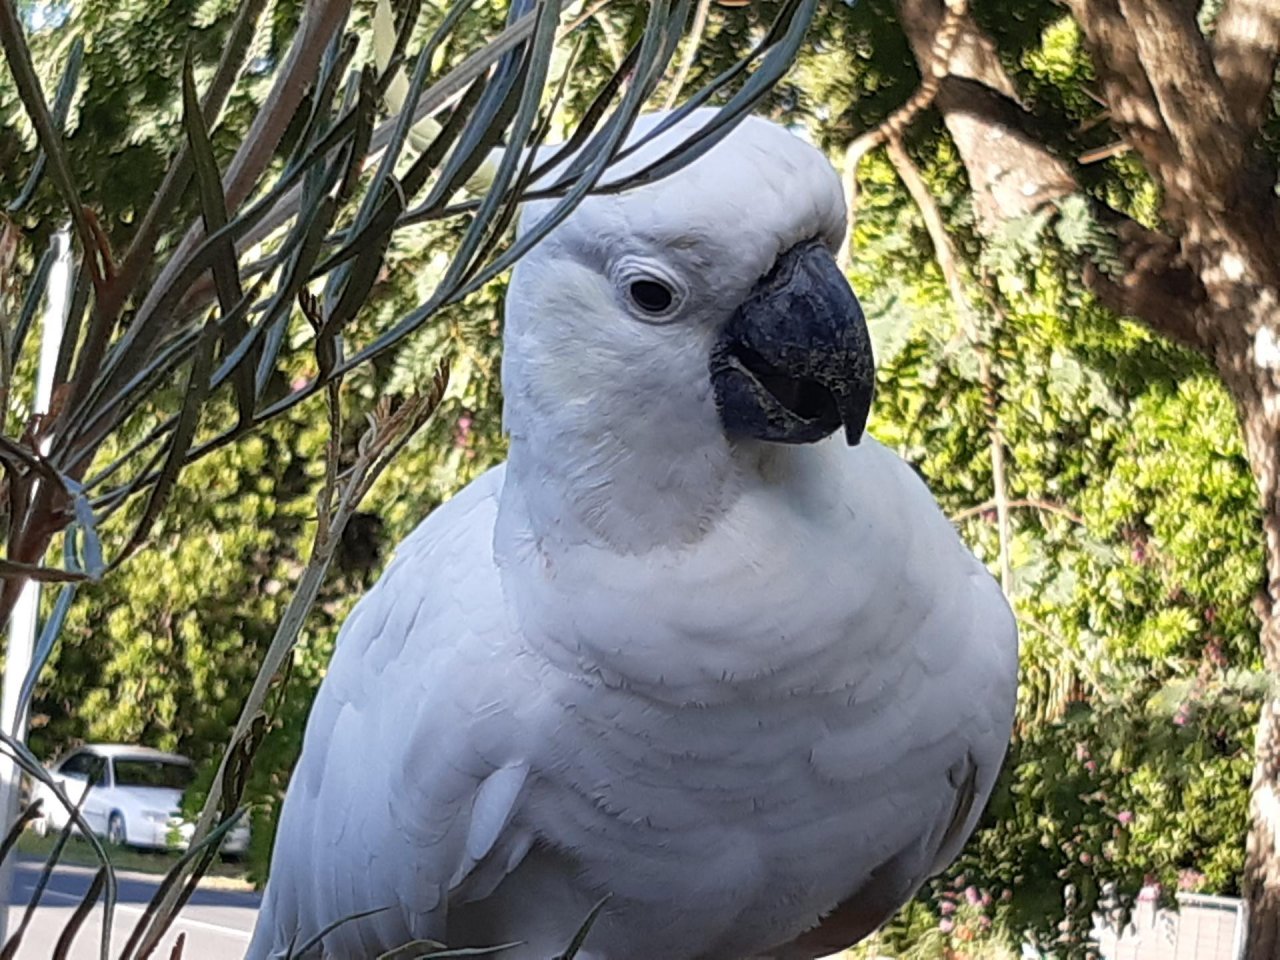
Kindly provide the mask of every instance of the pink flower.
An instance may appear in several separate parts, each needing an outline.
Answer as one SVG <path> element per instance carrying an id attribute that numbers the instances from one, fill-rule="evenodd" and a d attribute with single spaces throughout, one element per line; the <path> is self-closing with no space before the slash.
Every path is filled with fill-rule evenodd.
<path id="1" fill-rule="evenodd" d="M 977 906 L 981 901 L 981 896 L 978 890 L 973 886 L 968 886 L 965 891 L 965 897 L 970 906 Z"/>
<path id="2" fill-rule="evenodd" d="M 992 922 L 990 918 L 986 916 L 979 917 L 979 925 L 985 929 L 990 927 Z"/>
<path id="3" fill-rule="evenodd" d="M 946 933 L 950 933 L 954 928 L 954 923 L 952 920 L 944 918 L 939 921 L 938 927 L 941 932 Z"/>
<path id="4" fill-rule="evenodd" d="M 1093 773 L 1097 771 L 1097 766 L 1096 761 L 1090 760 L 1083 765 L 1088 772 Z"/>
<path id="5" fill-rule="evenodd" d="M 1127 810 L 1123 810 L 1116 815 L 1116 819 L 1120 824 L 1125 825 L 1132 823 L 1135 819 L 1132 811 Z"/>
<path id="6" fill-rule="evenodd" d="M 454 444 L 456 448 L 463 448 L 469 445 L 471 438 L 473 421 L 469 415 L 464 414 L 458 418 L 456 425 L 456 430 Z"/>
<path id="7" fill-rule="evenodd" d="M 948 916 L 954 913 L 956 909 L 956 907 L 954 903 L 950 901 L 943 901 L 940 905 L 940 911 L 944 916 Z"/>
<path id="8" fill-rule="evenodd" d="M 1193 890 L 1198 889 L 1205 879 L 1204 874 L 1192 869 L 1184 869 L 1179 872 L 1178 881 L 1178 887 L 1183 890 Z"/>

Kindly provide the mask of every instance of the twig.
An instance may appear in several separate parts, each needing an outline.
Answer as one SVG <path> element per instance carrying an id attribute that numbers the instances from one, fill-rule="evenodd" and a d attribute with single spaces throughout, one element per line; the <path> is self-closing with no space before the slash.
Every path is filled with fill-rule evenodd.
<path id="1" fill-rule="evenodd" d="M 910 157 L 896 132 L 887 133 L 888 152 L 895 169 L 920 211 L 935 250 L 935 255 L 943 274 L 966 336 L 977 355 L 979 366 L 979 378 L 989 433 L 994 501 L 997 517 L 1001 585 L 1007 596 L 1012 587 L 1010 505 L 1007 493 L 1006 454 L 999 416 L 999 401 L 990 351 L 984 344 L 976 313 L 969 300 L 953 248 L 940 210 L 922 175 Z"/>
<path id="2" fill-rule="evenodd" d="M 1107 145 L 1089 150 L 1077 156 L 1077 162 L 1083 165 L 1089 165 L 1128 152 L 1133 146 L 1126 141 L 1120 140 Z"/>
<path id="3" fill-rule="evenodd" d="M 564 29 L 567 33 L 575 30 L 597 14 L 613 0 L 597 0 L 580 14 L 567 24 L 565 25 Z"/>
<path id="4" fill-rule="evenodd" d="M 893 138 L 899 137 L 916 118 L 931 105 L 949 71 L 951 58 L 962 21 L 968 11 L 968 0 L 947 0 L 945 14 L 936 34 L 928 71 L 911 97 L 880 124 L 856 138 L 847 148 L 842 166 L 842 174 L 847 206 L 847 237 L 838 257 L 841 269 L 848 269 L 851 257 L 852 236 L 855 224 L 858 187 L 857 171 L 862 159 L 872 150 Z"/>
<path id="5" fill-rule="evenodd" d="M 28 579 L 43 582 L 82 582 L 91 578 L 85 573 L 12 560 L 0 559 L 0 578 L 5 580 L 13 578 Z"/>
<path id="6" fill-rule="evenodd" d="M 1087 525 L 1083 517 L 1060 504 L 1040 499 L 1027 498 L 1009 500 L 1006 505 L 1011 509 L 1028 508 L 1061 516 L 1078 525 Z M 990 499 L 982 503 L 959 511 L 949 516 L 952 522 L 958 523 L 990 511 L 996 507 L 995 499 Z"/>
<path id="7" fill-rule="evenodd" d="M 998 393 L 995 387 L 990 351 L 975 345 L 979 353 L 980 379 L 984 396 L 984 407 L 987 417 L 992 468 L 992 481 L 996 504 L 998 539 L 1000 551 L 1000 572 L 1002 589 L 1007 598 L 1012 595 L 1012 575 L 1010 507 L 1008 497 L 1004 438 L 1000 424 Z"/>

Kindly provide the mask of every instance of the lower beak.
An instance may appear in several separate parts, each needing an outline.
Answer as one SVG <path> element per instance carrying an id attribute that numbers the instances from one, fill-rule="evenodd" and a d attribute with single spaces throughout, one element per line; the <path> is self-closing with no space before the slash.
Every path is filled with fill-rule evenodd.
<path id="1" fill-rule="evenodd" d="M 711 376 L 722 423 L 729 436 L 789 443 L 808 443 L 823 439 L 843 425 L 848 444 L 857 445 L 864 431 L 874 393 L 874 361 L 869 333 L 858 301 L 827 247 L 815 240 L 795 246 L 781 256 L 770 273 L 759 282 L 723 329 L 711 358 Z"/>

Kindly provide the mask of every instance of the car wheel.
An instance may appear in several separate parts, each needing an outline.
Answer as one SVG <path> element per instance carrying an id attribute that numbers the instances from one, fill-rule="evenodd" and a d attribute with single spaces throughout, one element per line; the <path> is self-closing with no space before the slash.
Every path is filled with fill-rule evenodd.
<path id="1" fill-rule="evenodd" d="M 113 812 L 109 818 L 106 837 L 108 843 L 118 846 L 126 845 L 127 839 L 124 817 L 118 812 Z"/>

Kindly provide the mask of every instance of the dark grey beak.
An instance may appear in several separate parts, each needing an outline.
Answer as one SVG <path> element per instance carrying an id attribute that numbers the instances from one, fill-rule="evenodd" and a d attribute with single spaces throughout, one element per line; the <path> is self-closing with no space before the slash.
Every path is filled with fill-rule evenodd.
<path id="1" fill-rule="evenodd" d="M 783 254 L 726 324 L 711 357 L 711 376 L 722 424 L 729 436 L 789 443 L 808 443 L 823 439 L 843 425 L 848 443 L 856 446 L 864 431 L 874 392 L 874 358 L 865 319 L 854 293 L 825 246 L 816 240 L 800 244 Z"/>

